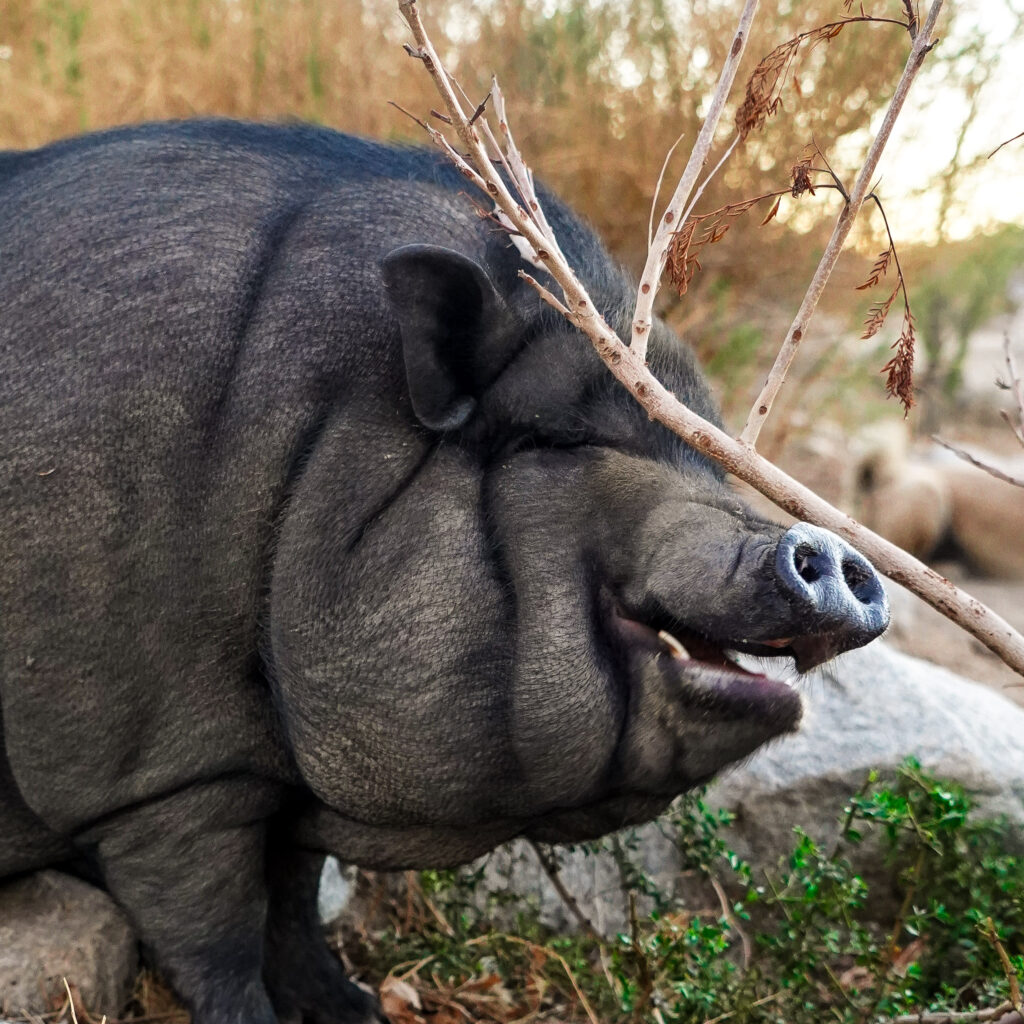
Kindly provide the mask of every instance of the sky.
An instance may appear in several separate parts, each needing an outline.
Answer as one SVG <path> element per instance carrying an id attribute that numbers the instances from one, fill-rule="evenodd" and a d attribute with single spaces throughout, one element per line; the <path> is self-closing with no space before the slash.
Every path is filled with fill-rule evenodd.
<path id="1" fill-rule="evenodd" d="M 880 192 L 899 213 L 901 235 L 918 240 L 933 240 L 939 202 L 936 188 L 916 196 L 904 184 L 928 179 L 948 166 L 955 150 L 958 131 L 968 111 L 968 103 L 960 91 L 948 85 L 948 70 L 937 61 L 926 63 L 916 81 L 880 165 Z M 1005 140 L 1024 131 L 1024 34 L 1018 27 L 1024 19 L 1024 0 L 945 0 L 947 10 L 957 4 L 967 34 L 975 27 L 983 38 L 983 57 L 966 57 L 976 76 L 988 77 L 978 91 L 977 111 L 964 137 L 963 156 L 983 158 Z M 993 222 L 1009 222 L 1024 225 L 1024 137 L 1008 145 L 963 178 L 959 199 L 948 222 L 948 238 L 962 238 Z M 965 34 L 946 36 L 940 23 L 937 54 L 952 55 L 966 42 Z"/>

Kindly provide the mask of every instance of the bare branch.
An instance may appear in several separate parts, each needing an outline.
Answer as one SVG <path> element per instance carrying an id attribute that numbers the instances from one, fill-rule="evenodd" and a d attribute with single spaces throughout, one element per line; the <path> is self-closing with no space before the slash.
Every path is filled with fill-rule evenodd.
<path id="1" fill-rule="evenodd" d="M 744 972 L 749 969 L 753 956 L 753 950 L 751 940 L 739 923 L 732 909 L 727 895 L 722 885 L 713 874 L 708 874 L 707 877 L 719 901 L 722 914 L 732 929 L 740 937 L 743 957 L 742 964 Z"/>
<path id="2" fill-rule="evenodd" d="M 1024 479 L 1012 476 L 990 463 L 944 440 L 936 435 L 932 435 L 932 440 L 965 461 L 996 478 L 1013 485 L 1024 488 Z"/>
<path id="3" fill-rule="evenodd" d="M 399 0 L 399 9 L 414 34 L 421 60 L 431 75 L 446 105 L 460 139 L 468 148 L 470 157 L 483 184 L 477 186 L 488 195 L 533 252 L 530 262 L 545 268 L 562 288 L 571 321 L 580 325 L 595 314 L 592 302 L 563 255 L 549 227 L 541 227 L 538 222 L 510 192 L 502 176 L 495 170 L 488 152 L 475 125 L 471 123 L 457 96 L 454 83 L 440 59 L 421 22 L 415 0 Z M 536 201 L 530 181 L 516 181 L 525 202 Z M 504 165 L 515 179 L 514 157 Z M 515 149 L 510 135 L 505 133 L 510 153 Z M 431 132 L 431 137 L 437 143 L 436 133 Z M 611 353 L 603 350 L 602 359 Z M 449 155 L 455 151 L 447 145 Z"/>
<path id="4" fill-rule="evenodd" d="M 653 195 L 649 217 L 648 232 L 648 249 L 653 243 L 653 223 L 657 205 L 660 196 L 663 180 L 672 156 L 675 150 L 684 137 L 684 134 L 680 134 L 666 153 Z"/>
<path id="5" fill-rule="evenodd" d="M 1019 979 L 1008 954 L 999 937 L 998 931 L 991 917 L 986 917 L 981 930 L 983 935 L 995 950 L 999 958 L 1008 985 L 1011 1004 L 1019 1016 L 1024 1011 L 1022 1003 Z"/>
<path id="6" fill-rule="evenodd" d="M 913 0 L 903 0 L 904 9 L 907 16 L 907 25 L 908 31 L 912 40 L 916 38 L 918 29 L 918 21 L 914 6 Z"/>
<path id="7" fill-rule="evenodd" d="M 963 1011 L 938 1011 L 904 1015 L 884 1020 L 880 1024 L 970 1024 L 970 1022 L 982 1022 L 997 1021 L 1013 1010 L 1013 1003 L 1007 1002 L 995 1007 L 981 1010 Z"/>
<path id="8" fill-rule="evenodd" d="M 998 146 L 988 155 L 988 159 L 990 159 L 1004 147 L 1020 138 L 1024 137 L 1024 131 L 1006 140 Z"/>
<path id="9" fill-rule="evenodd" d="M 683 224 L 685 219 L 684 210 L 702 169 L 708 158 L 718 124 L 749 36 L 751 26 L 759 0 L 746 0 L 733 41 L 705 119 L 687 164 L 671 199 L 658 224 L 639 283 L 630 344 L 644 363 L 648 336 L 653 322 L 653 306 L 664 269 L 668 250 L 677 226 Z"/>
<path id="10" fill-rule="evenodd" d="M 924 24 L 914 39 L 910 54 L 880 129 L 872 144 L 846 204 L 840 214 L 830 239 L 764 386 L 753 406 L 740 437 L 741 442 L 754 447 L 761 429 L 785 380 L 798 348 L 826 284 L 838 259 L 855 218 L 870 191 L 870 184 L 882 152 L 891 134 L 894 123 L 902 108 L 910 87 L 931 45 L 930 40 L 944 0 L 933 0 Z"/>
<path id="11" fill-rule="evenodd" d="M 602 938 L 589 920 L 583 913 L 577 901 L 566 888 L 558 872 L 558 868 L 552 857 L 533 839 L 526 840 L 533 850 L 543 870 L 559 896 L 584 933 L 592 939 L 598 942 L 603 942 Z"/>
<path id="12" fill-rule="evenodd" d="M 1017 369 L 1014 357 L 1011 350 L 1009 334 L 1004 334 L 1004 355 L 1008 373 L 1007 388 L 1012 391 L 1018 408 L 1019 418 L 1019 426 L 1011 421 L 1009 412 L 1003 414 L 1020 442 L 1024 446 L 1024 383 Z"/>
<path id="13" fill-rule="evenodd" d="M 470 153 L 487 192 L 534 248 L 545 267 L 564 292 L 563 315 L 582 329 L 612 373 L 642 405 L 649 415 L 797 518 L 832 530 L 854 545 L 885 575 L 911 590 L 985 644 L 1016 671 L 1024 676 L 1024 638 L 998 615 L 927 566 L 842 513 L 759 455 L 745 439 L 735 440 L 680 402 L 649 372 L 642 347 L 625 344 L 601 316 L 559 250 L 544 235 L 521 204 L 514 200 L 495 170 L 478 135 L 454 97 L 449 79 L 422 27 L 413 0 L 400 0 L 399 4 L 424 55 L 423 60 L 444 95 L 460 137 L 469 142 Z M 915 45 L 916 63 L 922 61 L 942 0 L 934 0 L 925 25 Z M 903 99 L 891 106 L 886 118 L 888 130 Z M 660 225 L 655 247 L 666 244 Z M 871 176 L 862 172 L 857 185 Z M 902 81 L 904 95 L 910 80 Z"/>
<path id="14" fill-rule="evenodd" d="M 518 276 L 538 292 L 542 299 L 568 319 L 572 319 L 572 313 L 553 293 L 542 285 L 533 277 L 524 271 L 520 271 Z"/>

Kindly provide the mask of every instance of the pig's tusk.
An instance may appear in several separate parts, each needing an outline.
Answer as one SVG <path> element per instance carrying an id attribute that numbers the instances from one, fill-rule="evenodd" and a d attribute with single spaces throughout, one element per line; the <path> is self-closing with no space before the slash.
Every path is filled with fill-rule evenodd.
<path id="1" fill-rule="evenodd" d="M 659 630 L 658 637 L 666 647 L 673 657 L 684 660 L 691 659 L 691 656 L 682 643 L 674 636 L 666 630 Z"/>

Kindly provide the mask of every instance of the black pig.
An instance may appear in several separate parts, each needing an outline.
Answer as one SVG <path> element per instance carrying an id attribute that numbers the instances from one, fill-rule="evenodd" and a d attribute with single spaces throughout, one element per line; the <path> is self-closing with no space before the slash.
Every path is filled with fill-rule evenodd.
<path id="1" fill-rule="evenodd" d="M 718 469 L 648 417 L 599 362 L 590 345 L 516 277 L 522 261 L 507 235 L 477 213 L 460 176 L 433 153 L 378 144 L 311 127 L 192 122 L 117 130 L 0 157 L 0 696 L 0 877 L 60 863 L 90 874 L 115 897 L 200 1024 L 365 1021 L 377 1012 L 320 942 L 314 899 L 323 853 L 383 869 L 458 864 L 520 834 L 546 841 L 579 840 L 654 817 L 673 797 L 798 724 L 801 701 L 788 686 L 737 668 L 727 651 L 794 656 L 801 670 L 878 636 L 889 617 L 882 587 L 867 563 L 835 536 L 802 524 L 787 531 L 754 515 L 731 494 Z M 588 229 L 548 196 L 549 219 L 601 311 L 623 329 L 634 291 Z M 649 349 L 653 369 L 689 406 L 713 420 L 717 413 L 691 351 L 658 324 Z"/>

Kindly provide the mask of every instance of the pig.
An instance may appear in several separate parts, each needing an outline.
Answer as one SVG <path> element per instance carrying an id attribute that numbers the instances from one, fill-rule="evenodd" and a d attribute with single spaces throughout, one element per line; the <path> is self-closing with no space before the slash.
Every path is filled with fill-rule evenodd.
<path id="1" fill-rule="evenodd" d="M 921 559 L 937 561 L 959 560 L 969 572 L 998 579 L 1024 580 L 1024 547 L 1019 543 L 1024 527 L 1024 488 L 991 475 L 935 445 L 912 445 L 909 432 L 904 423 L 887 421 L 862 432 L 853 444 L 854 513 L 869 527 Z M 975 456 L 1020 478 L 1024 476 L 1022 460 L 1009 461 L 973 448 Z"/>
<path id="2" fill-rule="evenodd" d="M 0 590 L 0 877 L 57 864 L 105 887 L 134 923 L 143 944 L 200 1024 L 372 1021 L 380 1012 L 324 946 L 314 907 L 324 853 L 381 870 L 461 864 L 518 835 L 548 842 L 578 841 L 652 818 L 675 797 L 799 725 L 801 698 L 788 684 L 737 666 L 733 652 L 792 658 L 800 672 L 880 635 L 889 620 L 885 594 L 870 564 L 836 536 L 802 523 L 787 530 L 753 513 L 731 493 L 720 469 L 645 414 L 602 364 L 587 341 L 521 281 L 522 256 L 441 156 L 301 125 L 262 125 L 213 120 L 121 128 L 0 157 L 0 419 L 2 544 Z M 548 217 L 599 309 L 620 332 L 627 330 L 633 288 L 588 227 L 545 191 Z M 650 341 L 650 366 L 689 407 L 717 423 L 715 405 L 691 350 L 659 322 Z"/>

